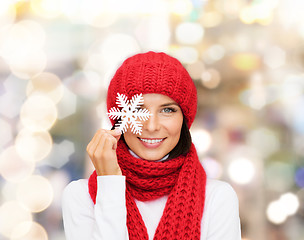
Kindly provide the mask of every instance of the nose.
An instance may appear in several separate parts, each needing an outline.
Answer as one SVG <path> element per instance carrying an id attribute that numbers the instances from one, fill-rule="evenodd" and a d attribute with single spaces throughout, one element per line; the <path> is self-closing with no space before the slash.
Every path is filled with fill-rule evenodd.
<path id="1" fill-rule="evenodd" d="M 143 122 L 143 128 L 144 130 L 152 132 L 157 131 L 160 129 L 160 124 L 157 114 L 154 114 L 148 118 L 149 119 Z"/>

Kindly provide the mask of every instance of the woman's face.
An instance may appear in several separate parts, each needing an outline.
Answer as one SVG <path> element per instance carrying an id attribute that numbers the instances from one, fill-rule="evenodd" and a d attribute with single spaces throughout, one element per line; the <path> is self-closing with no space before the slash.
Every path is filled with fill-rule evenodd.
<path id="1" fill-rule="evenodd" d="M 142 122 L 143 126 L 141 135 L 134 134 L 130 131 L 124 132 L 124 138 L 128 146 L 135 154 L 144 159 L 153 161 L 162 159 L 165 156 L 176 146 L 179 140 L 183 119 L 182 111 L 178 104 L 174 100 L 167 96 L 160 94 L 143 94 L 144 104 L 142 107 L 148 109 L 152 115 L 148 120 Z"/>

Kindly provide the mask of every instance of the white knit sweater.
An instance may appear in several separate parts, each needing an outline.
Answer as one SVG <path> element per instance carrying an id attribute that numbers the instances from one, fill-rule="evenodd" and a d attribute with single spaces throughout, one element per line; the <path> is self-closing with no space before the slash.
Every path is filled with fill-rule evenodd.
<path id="1" fill-rule="evenodd" d="M 88 190 L 88 179 L 83 179 L 71 182 L 65 189 L 63 195 L 63 202 L 62 206 L 64 227 L 67 240 L 128 240 L 128 235 L 126 223 L 126 208 L 125 191 L 126 185 L 124 176 L 97 176 L 97 191 L 96 204 L 94 205 L 90 197 Z M 205 204 L 201 226 L 201 240 L 241 240 L 238 199 L 236 193 L 228 183 L 217 180 L 207 179 Z M 145 223 L 149 236 L 149 240 L 152 240 L 156 229 L 162 215 L 166 202 L 168 196 L 164 196 L 155 200 L 143 202 L 136 200 L 135 201 Z"/>

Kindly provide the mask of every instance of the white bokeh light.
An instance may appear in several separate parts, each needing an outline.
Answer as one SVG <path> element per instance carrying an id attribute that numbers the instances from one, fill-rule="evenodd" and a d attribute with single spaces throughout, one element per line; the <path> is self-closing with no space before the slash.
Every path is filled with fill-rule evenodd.
<path id="1" fill-rule="evenodd" d="M 30 129 L 22 129 L 18 134 L 15 140 L 15 143 L 16 149 L 20 157 L 26 161 L 35 162 L 37 162 L 41 160 L 47 156 L 50 152 L 52 148 L 53 143 L 52 138 L 49 132 L 45 131 L 34 132 L 29 130 Z"/>
<path id="2" fill-rule="evenodd" d="M 0 207 L 0 233 L 5 236 L 9 238 L 18 224 L 25 222 L 32 221 L 32 216 L 30 212 L 22 206 L 22 204 L 17 201 L 10 201 L 3 203 Z"/>
<path id="3" fill-rule="evenodd" d="M 32 212 L 40 212 L 46 209 L 51 203 L 53 199 L 53 189 L 49 181 L 49 180 L 44 177 L 37 175 L 33 175 L 28 178 L 24 181 L 19 184 L 17 191 L 17 198 L 26 208 L 27 209 Z"/>
<path id="4" fill-rule="evenodd" d="M 300 205 L 298 197 L 294 194 L 289 192 L 282 195 L 279 200 L 284 210 L 288 216 L 292 215 L 296 213 Z"/>
<path id="5" fill-rule="evenodd" d="M 210 133 L 203 129 L 193 129 L 191 132 L 191 136 L 194 144 L 197 150 L 198 154 L 202 154 L 204 153 L 210 148 L 212 141 L 210 134 Z"/>
<path id="6" fill-rule="evenodd" d="M 22 123 L 25 127 L 30 129 L 33 131 L 42 131 L 49 130 L 54 124 L 57 119 L 57 109 L 54 103 L 51 99 L 46 96 L 42 95 L 33 95 L 35 96 L 30 96 L 23 105 L 20 112 L 20 118 Z"/>
<path id="7" fill-rule="evenodd" d="M 45 96 L 52 100 L 55 104 L 59 102 L 63 96 L 64 90 L 63 91 L 63 86 L 59 77 L 52 73 L 44 72 L 35 77 L 30 79 L 30 81 L 28 82 L 26 90 L 27 96 L 32 96 L 36 95 Z"/>
<path id="8" fill-rule="evenodd" d="M 196 62 L 197 62 L 198 58 L 199 57 L 198 52 L 195 48 L 191 47 L 181 47 L 177 49 L 171 54 L 174 56 L 183 63 L 186 64 L 192 64 Z"/>
<path id="9" fill-rule="evenodd" d="M 33 162 L 24 161 L 20 156 L 16 150 L 15 146 L 10 146 L 1 153 L 0 158 L 0 173 L 5 180 L 13 182 L 19 182 L 25 179 L 31 175 L 33 173 L 35 166 Z"/>
<path id="10" fill-rule="evenodd" d="M 299 208 L 300 204 L 298 197 L 294 194 L 290 192 L 281 195 L 279 199 L 271 202 L 269 204 L 266 212 L 268 220 L 275 224 L 282 224 L 287 218 L 288 217 L 295 214 Z"/>
<path id="11" fill-rule="evenodd" d="M 48 240 L 48 235 L 44 227 L 38 223 L 36 222 L 30 221 L 26 221 L 17 225 L 14 229 L 11 235 L 11 240 Z"/>
<path id="12" fill-rule="evenodd" d="M 287 217 L 286 213 L 282 210 L 281 205 L 279 201 L 273 201 L 268 205 L 266 213 L 267 215 L 268 220 L 272 222 L 272 223 L 279 224 L 283 223 L 286 219 Z"/>
<path id="13" fill-rule="evenodd" d="M 202 26 L 199 23 L 185 22 L 178 25 L 175 32 L 177 40 L 180 44 L 197 44 L 201 42 L 203 38 L 204 34 L 204 30 Z"/>
<path id="14" fill-rule="evenodd" d="M 230 179 L 239 184 L 247 184 L 252 181 L 253 178 L 255 173 L 255 169 L 253 163 L 249 160 L 245 158 L 237 158 L 231 162 L 228 168 L 228 172 Z"/>

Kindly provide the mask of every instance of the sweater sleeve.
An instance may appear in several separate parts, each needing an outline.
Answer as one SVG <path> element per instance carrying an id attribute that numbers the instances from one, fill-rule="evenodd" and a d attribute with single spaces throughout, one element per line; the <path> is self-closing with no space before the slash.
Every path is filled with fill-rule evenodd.
<path id="1" fill-rule="evenodd" d="M 96 204 L 93 203 L 88 192 L 88 180 L 80 180 L 71 182 L 65 189 L 63 193 L 62 204 L 63 221 L 66 238 L 68 240 L 81 240 L 85 239 L 92 240 L 128 240 L 128 235 L 126 223 L 125 186 L 125 176 L 99 176 L 97 179 L 97 191 Z"/>
<path id="2" fill-rule="evenodd" d="M 212 188 L 210 195 L 210 206 L 208 210 L 209 219 L 208 223 L 206 240 L 223 240 L 221 239 L 230 240 L 241 240 L 241 235 L 239 213 L 239 208 L 238 199 L 236 194 L 233 188 L 227 183 L 220 181 L 214 184 L 218 186 Z"/>

